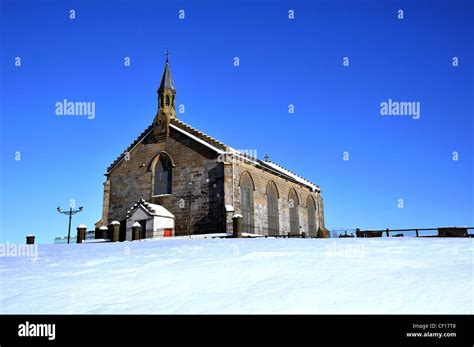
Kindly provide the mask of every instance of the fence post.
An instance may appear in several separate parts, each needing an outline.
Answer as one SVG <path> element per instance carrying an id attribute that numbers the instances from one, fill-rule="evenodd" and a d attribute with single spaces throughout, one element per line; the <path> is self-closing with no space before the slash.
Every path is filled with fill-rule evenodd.
<path id="1" fill-rule="evenodd" d="M 417 228 L 416 231 L 416 237 L 419 237 L 419 232 Z"/>
<path id="2" fill-rule="evenodd" d="M 360 232 L 360 228 L 356 228 L 356 237 L 362 237 Z"/>
<path id="3" fill-rule="evenodd" d="M 119 241 L 119 234 L 120 226 L 120 222 L 116 221 L 113 221 L 109 226 L 109 235 L 110 241 L 115 242 Z"/>
<path id="4" fill-rule="evenodd" d="M 387 228 L 386 231 L 386 236 L 389 237 L 389 228 Z"/>
<path id="5" fill-rule="evenodd" d="M 243 216 L 240 214 L 236 214 L 232 217 L 233 223 L 233 237 L 236 238 L 242 238 L 243 224 Z"/>
<path id="6" fill-rule="evenodd" d="M 33 245 L 35 241 L 35 236 L 33 235 L 27 235 L 26 238 L 26 244 L 29 245 Z"/>
<path id="7" fill-rule="evenodd" d="M 102 239 L 108 239 L 109 237 L 108 233 L 108 229 L 107 226 L 102 226 L 99 228 L 99 232 L 98 236 L 100 236 L 97 238 Z"/>
<path id="8" fill-rule="evenodd" d="M 77 227 L 77 235 L 76 242 L 79 243 L 83 243 L 84 239 L 85 241 L 87 226 L 83 224 L 82 224 Z"/>
<path id="9" fill-rule="evenodd" d="M 140 240 L 141 232 L 141 224 L 136 221 L 132 226 L 132 240 Z"/>

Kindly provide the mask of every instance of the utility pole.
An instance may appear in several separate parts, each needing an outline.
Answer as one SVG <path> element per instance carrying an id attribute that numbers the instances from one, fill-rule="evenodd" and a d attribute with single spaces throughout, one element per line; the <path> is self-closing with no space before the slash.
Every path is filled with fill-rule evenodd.
<path id="1" fill-rule="evenodd" d="M 70 237 L 71 225 L 72 215 L 76 214 L 77 213 L 82 212 L 83 208 L 84 207 L 79 207 L 79 209 L 77 210 L 73 210 L 71 206 L 69 210 L 70 211 L 62 211 L 60 207 L 58 207 L 57 210 L 59 213 L 64 214 L 69 216 L 68 236 L 68 245 L 70 242 Z"/>

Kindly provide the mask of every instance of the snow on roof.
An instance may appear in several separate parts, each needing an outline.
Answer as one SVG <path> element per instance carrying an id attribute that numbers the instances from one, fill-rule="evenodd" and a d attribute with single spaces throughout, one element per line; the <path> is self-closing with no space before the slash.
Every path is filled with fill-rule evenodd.
<path id="1" fill-rule="evenodd" d="M 315 191 L 320 191 L 320 188 L 311 182 L 305 179 L 286 169 L 280 166 L 279 165 L 269 161 L 265 161 L 264 163 L 272 168 L 285 174 L 291 177 L 300 183 L 309 186 Z"/>
<path id="2" fill-rule="evenodd" d="M 150 208 L 146 209 L 153 215 L 164 217 L 174 218 L 174 215 L 164 207 L 161 205 L 156 204 L 148 203 L 148 207 Z"/>
<path id="3" fill-rule="evenodd" d="M 257 159 L 252 157 L 232 148 L 231 148 L 229 152 L 226 152 L 235 155 L 241 159 L 242 159 L 245 161 L 247 161 L 257 166 L 259 166 L 258 160 Z"/>
<path id="4" fill-rule="evenodd" d="M 205 141 L 180 128 L 173 124 L 170 124 L 170 127 L 177 130 L 182 133 L 193 139 L 198 142 L 210 148 L 220 154 L 226 153 L 224 152 L 226 151 L 221 150 Z"/>
<path id="5" fill-rule="evenodd" d="M 268 161 L 262 161 L 247 155 L 233 148 L 229 147 L 229 151 L 223 153 L 235 155 L 241 159 L 249 162 L 254 165 L 258 167 L 270 167 L 272 170 L 284 175 L 291 179 L 292 179 L 300 183 L 310 187 L 314 191 L 320 191 L 319 187 L 313 183 L 303 178 L 275 163 Z"/>
<path id="6" fill-rule="evenodd" d="M 131 218 L 133 214 L 137 211 L 138 207 L 142 207 L 142 209 L 146 211 L 149 215 L 164 217 L 169 218 L 175 218 L 173 214 L 164 207 L 161 205 L 151 203 L 147 202 L 143 199 L 140 199 L 138 202 L 133 205 L 127 213 L 126 217 L 127 219 Z"/>
<path id="7" fill-rule="evenodd" d="M 269 168 L 298 182 L 309 187 L 314 191 L 320 191 L 320 189 L 317 185 L 274 163 L 269 161 L 262 161 L 244 154 L 244 153 L 224 144 L 216 139 L 185 123 L 175 118 L 170 121 L 169 127 L 185 135 L 199 143 L 209 148 L 219 154 L 232 154 L 259 167 L 264 167 Z M 153 131 L 153 127 L 151 124 L 112 164 L 108 167 L 107 172 L 109 173 L 123 158 L 127 152 L 131 152 Z"/>

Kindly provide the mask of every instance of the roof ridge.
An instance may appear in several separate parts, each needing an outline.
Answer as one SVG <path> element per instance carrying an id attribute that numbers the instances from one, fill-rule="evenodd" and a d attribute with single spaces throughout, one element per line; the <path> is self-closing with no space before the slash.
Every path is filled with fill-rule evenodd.
<path id="1" fill-rule="evenodd" d="M 172 121 L 177 124 L 174 125 L 181 125 L 187 128 L 196 134 L 201 136 L 208 140 L 212 141 L 215 144 L 219 145 L 225 148 L 230 147 L 213 137 L 194 127 L 176 118 L 173 118 Z"/>
<path id="2" fill-rule="evenodd" d="M 154 124 L 151 124 L 123 151 L 119 156 L 117 156 L 113 163 L 107 168 L 107 172 L 109 172 L 121 159 L 126 153 L 131 151 L 136 144 L 150 131 L 153 125 Z"/>
<path id="3" fill-rule="evenodd" d="M 221 147 L 222 150 L 227 150 L 229 146 L 196 128 L 176 118 L 172 118 L 170 124 L 173 124 L 179 127 L 186 128 L 183 130 L 189 131 L 202 140 L 204 140 L 215 146 Z M 153 123 L 152 123 L 118 156 L 116 158 L 113 163 L 108 166 L 107 172 L 111 171 L 126 154 L 126 153 L 131 151 L 151 130 Z"/>
<path id="4" fill-rule="evenodd" d="M 199 140 L 207 143 L 212 146 L 222 147 L 215 150 L 233 151 L 240 155 L 247 157 L 244 153 L 229 146 L 196 128 L 176 118 L 172 118 L 170 121 L 170 125 L 172 125 L 183 131 L 188 132 L 190 136 L 194 136 Z M 319 186 L 307 179 L 284 167 L 270 160 L 264 161 L 257 158 L 253 158 L 258 164 L 263 165 L 267 164 L 269 167 L 276 166 L 273 169 L 279 170 L 288 177 L 292 177 L 292 179 L 298 179 L 302 181 L 301 183 L 313 186 L 319 188 Z M 124 150 L 107 169 L 108 173 L 117 165 L 127 152 L 129 152 L 141 141 L 145 138 L 147 134 L 151 131 L 153 124 L 151 124 Z"/>
<path id="5" fill-rule="evenodd" d="M 270 160 L 266 161 L 269 162 L 274 165 L 277 166 L 282 169 L 303 180 L 319 188 L 320 187 L 313 182 L 305 178 L 290 170 Z"/>

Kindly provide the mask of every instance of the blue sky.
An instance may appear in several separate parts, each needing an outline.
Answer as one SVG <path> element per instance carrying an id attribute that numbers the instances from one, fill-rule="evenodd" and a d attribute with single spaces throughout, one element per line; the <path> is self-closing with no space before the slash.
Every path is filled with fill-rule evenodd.
<path id="1" fill-rule="evenodd" d="M 170 64 L 177 90 L 177 104 L 185 104 L 185 112 L 177 117 L 235 148 L 256 150 L 261 159 L 267 152 L 272 160 L 320 185 L 325 203 L 326 224 L 328 228 L 378 228 L 433 227 L 447 225 L 474 225 L 473 146 L 474 85 L 473 50 L 474 2 L 466 1 L 80 1 L 1 1 L 0 134 L 1 156 L 0 241 L 23 242 L 26 234 L 34 233 L 40 243 L 51 243 L 55 236 L 67 234 L 67 217 L 57 214 L 56 206 L 67 208 L 71 198 L 85 210 L 73 218 L 73 229 L 82 222 L 91 228 L 101 215 L 104 174 L 108 165 L 152 122 L 157 106 L 156 94 L 164 64 L 164 49 L 170 49 Z M 387 100 L 420 102 L 421 116 L 416 121 L 409 116 L 380 116 L 380 103 Z M 84 116 L 56 116 L 55 103 L 63 100 L 96 102 L 95 119 Z M 124 57 L 130 57 L 132 66 L 124 67 Z M 240 67 L 233 66 L 233 57 L 240 57 Z M 404 10 L 404 20 L 397 19 L 398 9 Z M 290 8 L 296 12 L 293 20 L 287 19 Z M 343 67 L 343 57 L 349 57 L 350 66 Z M 452 66 L 453 57 L 459 57 L 459 67 Z M 288 104 L 294 104 L 295 114 L 288 113 Z M 71 8 L 77 12 L 74 21 L 69 18 Z M 185 11 L 185 20 L 178 18 L 180 8 Z M 21 57 L 21 67 L 15 66 L 15 57 Z M 459 161 L 452 161 L 454 151 L 458 152 Z M 349 161 L 342 160 L 345 151 L 349 152 Z M 403 199 L 403 208 L 398 208 L 398 199 Z M 21 160 L 15 160 L 15 152 L 20 152 Z"/>

